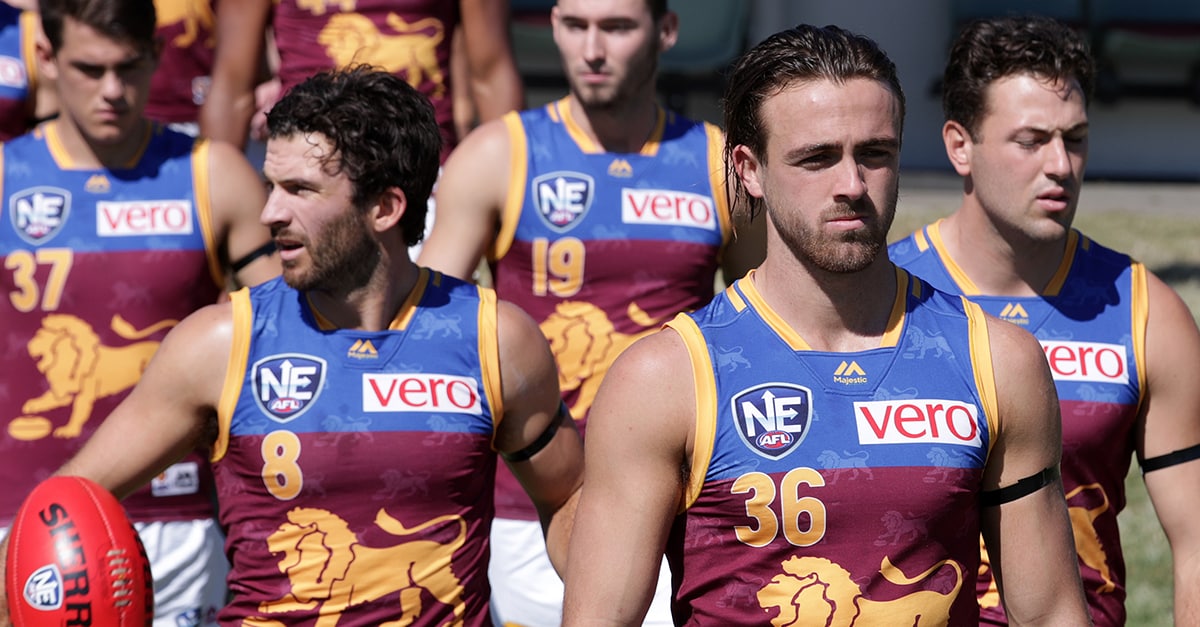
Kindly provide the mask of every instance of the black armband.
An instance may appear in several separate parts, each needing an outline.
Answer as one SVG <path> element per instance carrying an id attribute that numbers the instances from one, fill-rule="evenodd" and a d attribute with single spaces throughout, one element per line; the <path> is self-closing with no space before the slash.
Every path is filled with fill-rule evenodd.
<path id="1" fill-rule="evenodd" d="M 1031 494 L 1052 483 L 1060 477 L 1060 468 L 1056 465 L 1047 468 L 1031 476 L 1024 478 L 1009 486 L 981 493 L 981 504 L 986 507 L 996 506 L 1010 502 Z"/>
<path id="2" fill-rule="evenodd" d="M 1184 463 L 1200 458 L 1200 443 L 1193 446 L 1155 457 L 1138 460 L 1143 474 L 1153 471 Z"/>
<path id="3" fill-rule="evenodd" d="M 559 427 L 565 419 L 570 419 L 570 413 L 564 402 L 560 402 L 558 410 L 543 432 L 529 445 L 517 451 L 511 453 L 499 452 L 500 457 L 511 463 L 527 461 L 547 446 L 553 439 Z"/>
<path id="4" fill-rule="evenodd" d="M 274 241 L 272 240 L 249 253 L 231 264 L 231 270 L 235 273 L 240 271 L 258 258 L 270 255 L 276 251 L 276 246 Z"/>

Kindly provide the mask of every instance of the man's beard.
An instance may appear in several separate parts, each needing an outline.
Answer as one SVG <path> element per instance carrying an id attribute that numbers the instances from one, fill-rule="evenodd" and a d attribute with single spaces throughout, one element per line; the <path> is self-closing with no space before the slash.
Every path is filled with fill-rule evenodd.
<path id="1" fill-rule="evenodd" d="M 307 272 L 289 271 L 288 263 L 284 263 L 284 280 L 294 289 L 308 291 L 345 292 L 365 285 L 373 274 L 380 257 L 378 245 L 371 237 L 362 223 L 362 215 L 356 210 L 352 210 L 327 225 L 321 243 L 315 243 L 306 236 L 304 240 L 311 266 Z"/>
<path id="2" fill-rule="evenodd" d="M 859 272 L 871 265 L 887 243 L 887 235 L 894 218 L 898 191 L 894 189 L 887 201 L 887 207 L 877 220 L 867 220 L 862 228 L 831 236 L 808 226 L 799 220 L 792 222 L 781 216 L 779 211 L 767 211 L 768 215 L 780 237 L 798 260 L 830 273 L 842 274 Z M 847 215 L 876 215 L 872 206 L 862 207 L 862 203 L 871 203 L 865 198 L 854 204 L 840 203 L 823 212 L 822 220 L 834 216 Z"/>

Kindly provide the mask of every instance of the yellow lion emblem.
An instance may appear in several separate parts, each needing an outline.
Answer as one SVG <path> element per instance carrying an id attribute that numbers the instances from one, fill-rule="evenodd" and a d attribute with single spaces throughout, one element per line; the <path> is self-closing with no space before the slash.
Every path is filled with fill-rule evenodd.
<path id="1" fill-rule="evenodd" d="M 605 312 L 591 303 L 579 301 L 563 301 L 556 306 L 556 310 L 539 326 L 548 340 L 558 366 L 560 390 L 564 393 L 577 390 L 577 399 L 570 409 L 573 416 L 580 418 L 586 416 L 606 371 L 621 352 L 636 340 L 654 330 L 658 324 L 632 302 L 628 308 L 629 318 L 645 329 L 632 335 L 617 332 Z"/>
<path id="2" fill-rule="evenodd" d="M 123 392 L 135 384 L 159 345 L 158 341 L 144 341 L 120 347 L 104 346 L 91 326 L 77 317 L 65 314 L 51 314 L 42 319 L 42 325 L 26 346 L 30 356 L 37 362 L 36 367 L 47 379 L 50 388 L 43 394 L 24 403 L 22 411 L 27 414 L 36 414 L 71 405 L 71 413 L 68 423 L 54 430 L 54 437 L 66 438 L 77 437 L 90 417 L 95 402 L 99 399 Z M 118 315 L 110 322 L 112 330 L 125 339 L 140 339 L 177 324 L 177 320 L 165 320 L 141 330 L 135 329 Z"/>
<path id="3" fill-rule="evenodd" d="M 770 621 L 774 627 L 797 627 L 803 625 L 826 625 L 830 627 L 846 627 L 854 625 L 944 625 L 949 623 L 950 609 L 963 583 L 961 568 L 952 560 L 940 561 L 915 577 L 908 577 L 884 557 L 879 571 L 885 580 L 896 585 L 912 585 L 927 579 L 944 566 L 949 566 L 956 572 L 954 588 L 946 594 L 922 589 L 889 601 L 876 601 L 862 597 L 862 591 L 844 568 L 824 558 L 808 557 L 791 557 L 782 564 L 783 572 L 775 577 L 757 593 L 759 604 L 763 609 L 777 608 L 780 613 Z"/>
<path id="4" fill-rule="evenodd" d="M 432 17 L 422 19 L 410 24 L 394 13 L 389 13 L 386 19 L 389 26 L 396 34 L 384 34 L 368 17 L 355 13 L 339 13 L 331 17 L 318 36 L 318 43 L 325 48 L 327 55 L 339 66 L 347 66 L 353 63 L 363 63 L 383 68 L 392 73 L 403 73 L 408 83 L 416 89 L 427 79 L 435 84 L 433 96 L 438 99 L 445 95 L 445 78 L 437 60 L 436 49 L 445 36 L 445 28 L 441 21 Z"/>
<path id="5" fill-rule="evenodd" d="M 171 44 L 178 48 L 186 48 L 194 43 L 201 33 L 207 34 L 205 45 L 209 47 L 213 47 L 214 39 L 211 33 L 214 29 L 215 17 L 209 0 L 154 0 L 156 12 L 156 27 L 161 29 L 167 26 L 179 23 L 183 24 L 184 32 L 172 39 Z"/>
<path id="6" fill-rule="evenodd" d="M 399 620 L 382 624 L 390 626 L 410 625 L 422 614 L 422 592 L 453 608 L 455 625 L 462 625 L 465 608 L 462 582 L 451 570 L 453 553 L 466 541 L 467 523 L 461 516 L 449 515 L 438 517 L 409 529 L 381 509 L 376 516 L 375 525 L 398 539 L 395 544 L 382 548 L 363 546 L 343 519 L 327 511 L 313 508 L 295 508 L 288 513 L 288 520 L 268 537 L 268 547 L 274 553 L 284 554 L 278 566 L 291 583 L 291 592 L 277 601 L 260 603 L 259 611 L 269 614 L 313 609 L 320 603 L 319 627 L 334 626 L 348 607 L 381 599 L 394 595 L 401 611 Z M 445 544 L 430 540 L 407 540 L 408 536 L 450 521 L 458 521 L 459 532 L 451 542 Z M 253 624 L 274 624 L 257 616 L 249 622 Z"/>

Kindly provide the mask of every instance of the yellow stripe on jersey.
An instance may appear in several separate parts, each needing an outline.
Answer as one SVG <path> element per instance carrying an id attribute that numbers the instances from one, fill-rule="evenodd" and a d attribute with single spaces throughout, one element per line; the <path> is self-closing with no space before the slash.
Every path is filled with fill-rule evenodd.
<path id="1" fill-rule="evenodd" d="M 229 359 L 221 394 L 217 406 L 218 432 L 210 458 L 213 463 L 223 458 L 229 443 L 232 418 L 242 390 L 248 360 L 253 319 L 253 313 L 248 288 L 242 288 L 229 295 L 232 307 L 233 327 Z"/>
<path id="2" fill-rule="evenodd" d="M 742 298 L 739 292 L 734 289 L 734 285 L 732 284 L 725 288 L 725 294 L 736 311 L 740 313 L 746 309 L 749 305 Z M 745 281 L 751 281 L 756 269 L 751 269 L 745 278 L 738 279 L 738 282 Z"/>
<path id="3" fill-rule="evenodd" d="M 419 266 L 417 279 L 411 291 L 399 309 L 396 316 L 389 325 L 388 329 L 394 331 L 402 331 L 407 329 L 415 315 L 419 304 L 430 283 L 440 284 L 441 274 L 428 268 Z"/>
<path id="4" fill-rule="evenodd" d="M 41 77 L 38 71 L 37 56 L 37 36 L 40 31 L 40 16 L 37 11 L 27 10 L 21 13 L 19 19 L 20 41 L 20 52 L 27 76 L 27 91 L 29 100 L 33 101 Z M 36 112 L 30 110 L 31 115 Z"/>
<path id="5" fill-rule="evenodd" d="M 765 301 L 755 287 L 753 279 L 754 274 L 750 273 L 743 279 L 739 280 L 737 284 L 744 293 L 746 299 L 764 321 L 782 340 L 786 342 L 793 351 L 811 350 L 811 346 L 775 312 Z"/>
<path id="6" fill-rule="evenodd" d="M 715 371 L 703 335 L 693 319 L 686 314 L 680 313 L 665 325 L 678 333 L 688 351 L 692 372 L 695 395 L 695 431 L 687 484 L 679 514 L 691 507 L 699 497 L 710 463 L 715 443 L 717 411 Z"/>
<path id="7" fill-rule="evenodd" d="M 951 277 L 964 295 L 981 295 L 981 291 L 951 257 L 946 249 L 945 245 L 940 233 L 940 227 L 944 220 L 940 219 L 928 226 L 926 230 L 932 245 Z"/>
<path id="8" fill-rule="evenodd" d="M 640 156 L 652 157 L 656 156 L 662 143 L 666 123 L 667 113 L 662 107 L 657 107 L 655 124 L 649 138 L 644 144 L 639 152 Z M 673 121 L 675 116 L 672 112 L 670 115 Z"/>
<path id="9" fill-rule="evenodd" d="M 209 159 L 210 145 L 207 139 L 197 139 L 193 146 L 192 155 L 192 173 L 194 196 L 196 200 L 195 212 L 198 217 L 206 251 L 211 276 L 218 287 L 222 287 L 226 284 L 223 269 L 218 252 L 212 211 L 211 194 L 210 164 Z"/>
<path id="10" fill-rule="evenodd" d="M 478 315 L 478 345 L 483 392 L 491 409 L 493 425 L 493 436 L 504 414 L 503 395 L 498 341 L 497 310 L 497 302 L 495 292 L 488 288 L 476 286 L 480 299 Z"/>
<path id="11" fill-rule="evenodd" d="M 919 282 L 911 280 L 909 273 L 898 266 L 895 266 L 897 284 L 895 297 L 892 310 L 889 315 L 885 333 L 881 338 L 880 347 L 893 347 L 897 346 L 902 335 L 905 321 L 909 288 L 911 284 L 915 296 L 919 296 Z"/>
<path id="12" fill-rule="evenodd" d="M 502 118 L 508 132 L 510 151 L 509 161 L 510 167 L 508 188 L 504 204 L 501 210 L 499 231 L 487 254 L 489 259 L 495 261 L 504 257 L 512 245 L 524 202 L 528 164 L 528 148 L 526 134 L 518 113 L 514 111 L 505 114 Z"/>
<path id="13" fill-rule="evenodd" d="M 962 296 L 964 308 L 969 324 L 969 346 L 977 390 L 983 405 L 981 409 L 986 416 L 989 433 L 989 456 L 994 442 L 994 437 L 999 431 L 999 420 L 998 399 L 986 316 L 981 307 Z"/>
<path id="14" fill-rule="evenodd" d="M 1146 379 L 1147 374 L 1145 353 L 1149 311 L 1148 277 L 1146 267 L 1141 263 L 1136 261 L 1131 264 L 1132 282 L 1131 290 L 1132 338 L 1134 357 L 1137 369 L 1138 381 L 1138 411 L 1139 415 L 1145 400 L 1145 396 L 1147 388 Z"/>
<path id="15" fill-rule="evenodd" d="M 1047 297 L 1058 296 L 1066 280 L 1076 256 L 1075 252 L 1078 244 L 1087 249 L 1088 245 L 1085 237 L 1081 242 L 1079 232 L 1073 229 L 1068 232 L 1067 240 L 1064 250 L 1064 255 L 1055 273 L 1043 291 L 1042 295 Z"/>
<path id="16" fill-rule="evenodd" d="M 929 249 L 930 245 L 925 233 L 925 229 L 919 229 L 914 234 L 914 239 L 919 251 L 923 253 Z"/>

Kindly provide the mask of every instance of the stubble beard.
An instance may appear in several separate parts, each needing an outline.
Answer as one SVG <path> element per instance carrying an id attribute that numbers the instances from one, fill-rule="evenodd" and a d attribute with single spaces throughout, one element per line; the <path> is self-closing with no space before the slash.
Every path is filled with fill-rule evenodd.
<path id="1" fill-rule="evenodd" d="M 292 288 L 303 291 L 318 291 L 343 293 L 366 285 L 373 275 L 381 255 L 378 244 L 371 238 L 361 220 L 362 216 L 356 211 L 350 211 L 326 227 L 323 242 L 315 243 L 306 236 L 304 240 L 311 266 L 305 271 L 292 262 L 284 264 L 284 280 Z"/>
<path id="2" fill-rule="evenodd" d="M 832 236 L 799 221 L 789 222 L 776 211 L 767 212 L 778 234 L 795 258 L 804 264 L 832 274 L 846 274 L 860 272 L 872 264 L 887 245 L 887 236 L 894 218 L 898 193 L 894 189 L 889 195 L 885 209 L 876 220 L 867 220 L 862 228 L 837 234 Z M 845 203 L 839 203 L 822 212 L 822 223 L 829 217 L 841 215 L 876 215 L 872 207 L 858 207 Z M 871 203 L 864 198 L 860 203 Z"/>

